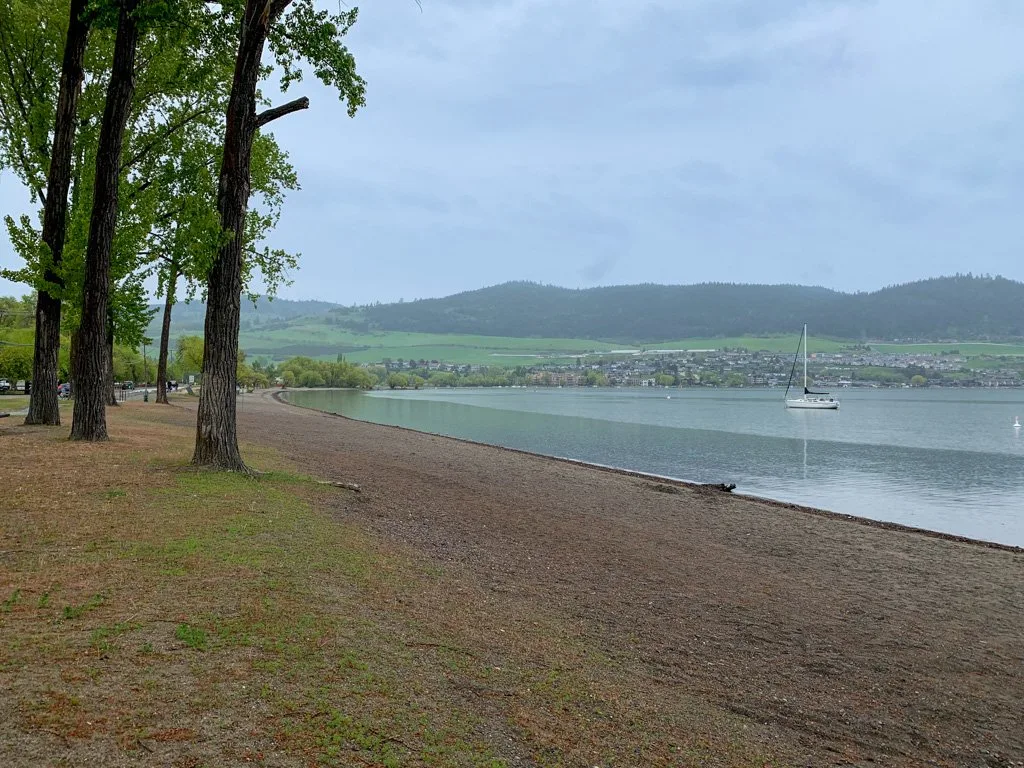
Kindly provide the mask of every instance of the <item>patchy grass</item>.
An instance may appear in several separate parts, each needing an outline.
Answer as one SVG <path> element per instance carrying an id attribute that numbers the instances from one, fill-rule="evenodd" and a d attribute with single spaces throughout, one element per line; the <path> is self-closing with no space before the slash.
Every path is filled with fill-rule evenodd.
<path id="1" fill-rule="evenodd" d="M 100 446 L 65 442 L 62 430 L 19 427 L 6 436 L 5 499 L 0 514 L 0 747 L 0 764 L 119 764 L 133 756 L 157 763 L 194 766 L 250 763 L 258 765 L 501 766 L 521 761 L 541 765 L 758 766 L 775 764 L 744 730 L 743 720 L 693 700 L 683 691 L 654 695 L 623 660 L 612 659 L 579 635 L 574 625 L 539 608 L 530 616 L 513 616 L 482 586 L 460 582 L 459 575 L 374 538 L 359 526 L 327 515 L 323 502 L 346 492 L 312 483 L 269 447 L 247 446 L 246 456 L 265 473 L 256 480 L 232 474 L 196 472 L 186 466 L 192 431 L 174 424 L 174 411 L 131 403 L 110 413 L 112 442 Z M 45 458 L 60 449 L 59 472 Z M 351 494 L 350 508 L 365 502 Z"/>
<path id="2" fill-rule="evenodd" d="M 183 623 L 177 627 L 175 634 L 176 637 L 190 647 L 196 650 L 205 651 L 208 645 L 208 640 L 206 632 L 202 628 Z"/>
<path id="3" fill-rule="evenodd" d="M 9 613 L 18 603 L 21 599 L 21 593 L 20 589 L 15 589 L 13 593 L 5 600 L 0 605 L 0 612 Z"/>
<path id="4" fill-rule="evenodd" d="M 29 396 L 19 395 L 8 395 L 0 395 L 0 412 L 15 412 L 27 408 L 29 404 Z"/>
<path id="5" fill-rule="evenodd" d="M 62 614 L 62 618 L 66 620 L 72 620 L 80 618 L 88 612 L 101 606 L 106 598 L 101 594 L 97 594 L 90 597 L 85 601 L 79 605 L 68 605 L 64 607 Z"/>

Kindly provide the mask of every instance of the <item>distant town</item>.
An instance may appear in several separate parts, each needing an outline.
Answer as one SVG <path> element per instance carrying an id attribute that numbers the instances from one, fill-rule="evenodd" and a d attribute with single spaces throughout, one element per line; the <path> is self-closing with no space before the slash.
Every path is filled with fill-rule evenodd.
<path id="1" fill-rule="evenodd" d="M 667 387 L 690 386 L 717 387 L 786 387 L 794 364 L 793 355 L 725 348 L 702 350 L 628 350 L 580 356 L 569 362 L 539 362 L 512 367 L 449 364 L 435 360 L 385 360 L 383 366 L 388 384 L 400 386 L 564 386 Z M 953 387 L 1015 387 L 1024 384 L 1018 356 L 962 356 L 955 347 L 941 353 L 883 353 L 863 347 L 810 355 L 808 377 L 812 386 L 837 388 L 934 386 Z M 797 365 L 793 381 L 799 387 L 803 365 Z"/>

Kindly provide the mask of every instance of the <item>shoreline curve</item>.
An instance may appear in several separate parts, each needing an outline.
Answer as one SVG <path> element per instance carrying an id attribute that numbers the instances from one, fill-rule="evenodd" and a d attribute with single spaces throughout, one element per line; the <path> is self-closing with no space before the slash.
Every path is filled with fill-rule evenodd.
<path id="1" fill-rule="evenodd" d="M 271 398 L 281 404 L 357 423 L 431 436 L 447 440 L 509 452 L 624 476 L 653 481 L 699 492 L 721 494 L 744 500 L 757 502 L 771 507 L 893 532 L 915 534 L 946 541 L 1019 554 L 1024 554 L 1024 547 L 954 534 L 887 521 L 812 507 L 756 495 L 729 492 L 722 490 L 715 484 L 705 484 L 634 470 L 489 443 L 395 425 L 382 424 L 295 403 L 285 398 L 290 389 L 276 389 L 269 392 Z"/>

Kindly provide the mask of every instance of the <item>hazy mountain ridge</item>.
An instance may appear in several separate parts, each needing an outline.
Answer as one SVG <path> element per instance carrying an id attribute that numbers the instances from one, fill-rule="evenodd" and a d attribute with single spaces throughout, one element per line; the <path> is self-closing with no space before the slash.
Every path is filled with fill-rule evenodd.
<path id="1" fill-rule="evenodd" d="M 817 335 L 856 339 L 1007 339 L 1024 337 L 1024 283 L 1001 278 L 958 275 L 888 287 L 874 292 L 848 294 L 824 288 L 790 285 L 750 285 L 715 283 L 673 286 L 649 284 L 577 289 L 567 289 L 524 282 L 508 283 L 437 299 L 363 307 L 362 320 L 370 328 L 439 333 L 465 333 L 525 337 L 559 337 L 643 341 L 795 332 L 806 322 Z"/>
<path id="2" fill-rule="evenodd" d="M 340 305 L 329 302 L 314 300 L 297 300 L 277 299 L 271 300 L 261 297 L 254 306 L 253 302 L 243 297 L 241 305 L 241 324 L 243 329 L 257 326 L 268 330 L 274 327 L 287 327 L 290 321 L 324 314 Z M 183 335 L 202 335 L 204 330 L 206 307 L 204 302 L 194 301 L 190 303 L 183 302 L 175 304 L 172 313 L 172 335 L 176 337 Z M 163 314 L 163 304 L 150 306 L 157 310 L 147 330 L 147 335 L 156 341 L 159 337 Z"/>
<path id="3" fill-rule="evenodd" d="M 793 333 L 806 322 L 814 335 L 867 340 L 1006 340 L 1024 338 L 1024 283 L 1001 278 L 957 275 L 886 287 L 877 291 L 848 294 L 822 287 L 712 283 L 689 285 L 642 284 L 579 289 L 569 289 L 529 282 L 511 282 L 440 298 L 388 304 L 347 307 L 322 301 L 260 300 L 256 307 L 246 299 L 241 306 L 243 330 L 271 330 L 317 319 L 358 332 L 391 331 L 523 337 L 584 338 L 631 342 Z M 205 308 L 201 302 L 175 305 L 172 334 L 202 333 Z M 159 335 L 159 312 L 149 330 L 154 339 Z"/>

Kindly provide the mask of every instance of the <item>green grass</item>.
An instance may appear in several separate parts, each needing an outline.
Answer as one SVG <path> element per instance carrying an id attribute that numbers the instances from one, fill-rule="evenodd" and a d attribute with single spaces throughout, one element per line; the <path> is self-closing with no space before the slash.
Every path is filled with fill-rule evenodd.
<path id="1" fill-rule="evenodd" d="M 637 343 L 558 338 L 526 338 L 474 335 L 392 332 L 358 333 L 323 323 L 311 322 L 268 331 L 251 330 L 242 333 L 241 344 L 252 356 L 265 355 L 279 361 L 298 355 L 334 360 L 341 353 L 350 361 L 364 363 L 380 362 L 384 358 L 437 360 L 449 363 L 511 367 L 541 363 L 570 363 L 579 355 L 607 355 L 616 350 L 645 350 L 648 354 L 663 350 L 720 350 L 724 348 L 741 348 L 751 351 L 786 354 L 795 353 L 799 340 L 799 334 L 685 339 L 669 341 Z M 947 342 L 930 344 L 901 344 L 879 343 L 870 345 L 874 351 L 885 353 L 939 353 L 955 350 L 967 357 L 1003 355 L 1024 357 L 1024 344 L 968 343 Z M 859 342 L 810 336 L 809 352 L 834 353 L 846 349 Z"/>
<path id="2" fill-rule="evenodd" d="M 24 328 L 6 328 L 0 329 L 0 340 L 10 344 L 14 344 L 30 346 L 33 344 L 34 327 L 26 327 Z"/>
<path id="3" fill-rule="evenodd" d="M 8 613 L 21 601 L 21 591 L 16 589 L 9 597 L 0 604 L 0 612 Z"/>
<path id="4" fill-rule="evenodd" d="M 951 342 L 943 343 L 915 344 L 871 343 L 871 348 L 876 351 L 886 353 L 911 354 L 936 354 L 955 351 L 966 357 L 991 356 L 1024 356 L 1024 344 L 964 342 L 966 343 Z"/>
<path id="5" fill-rule="evenodd" d="M 752 352 L 758 351 L 784 353 L 795 353 L 800 339 L 799 334 L 772 336 L 748 336 L 716 338 L 685 339 L 681 340 L 646 344 L 642 346 L 649 351 L 661 349 L 666 350 L 685 350 L 736 348 L 744 348 Z M 809 343 L 809 352 L 837 352 L 850 346 L 855 342 L 811 337 Z"/>
<path id="6" fill-rule="evenodd" d="M 568 362 L 581 354 L 608 354 L 616 350 L 640 350 L 715 349 L 741 347 L 751 350 L 789 353 L 795 350 L 799 339 L 798 335 L 688 339 L 677 341 L 639 343 L 601 341 L 589 339 L 545 338 L 526 338 L 474 335 L 395 332 L 355 333 L 342 328 L 321 323 L 312 322 L 269 331 L 250 330 L 242 333 L 241 345 L 252 356 L 266 355 L 280 361 L 299 354 L 322 359 L 335 359 L 339 353 L 354 362 L 373 363 L 384 359 L 424 359 L 461 364 L 505 366 L 528 365 L 538 362 Z M 852 342 L 811 338 L 811 350 L 823 352 L 838 351 Z"/>
<path id="7" fill-rule="evenodd" d="M 242 333 L 241 345 L 251 356 L 265 355 L 279 360 L 298 355 L 334 360 L 339 353 L 354 362 L 380 362 L 383 358 L 440 360 L 448 363 L 509 366 L 531 363 L 539 358 L 567 360 L 581 354 L 624 348 L 621 344 L 583 339 L 498 337 L 474 335 L 385 332 L 360 334 L 326 324 L 308 323 L 270 331 L 247 331 Z"/>
<path id="8" fill-rule="evenodd" d="M 29 397 L 22 395 L 0 395 L 0 412 L 9 412 L 18 411 L 28 407 L 29 403 Z"/>
<path id="9" fill-rule="evenodd" d="M 0 664 L 20 713 L 6 727 L 25 743 L 41 738 L 58 760 L 61 746 L 51 739 L 87 739 L 101 764 L 165 743 L 187 757 L 189 765 L 264 763 L 252 744 L 270 744 L 287 759 L 311 765 L 501 766 L 509 733 L 534 765 L 775 766 L 743 719 L 699 701 L 648 705 L 648 679 L 579 632 L 573 619 L 537 606 L 498 633 L 492 595 L 454 569 L 373 536 L 347 513 L 370 499 L 318 485 L 269 447 L 247 446 L 246 457 L 268 471 L 253 479 L 239 474 L 198 472 L 185 467 L 193 435 L 188 425 L 165 424 L 165 411 L 124 407 L 109 414 L 116 440 L 105 447 L 67 445 L 59 474 L 40 468 L 59 436 L 31 429 L 7 460 L 19 480 L 0 509 L 0 524 L 18 541 L 19 559 L 0 560 Z M 82 492 L 65 495 L 67 476 L 77 477 Z M 220 727 L 207 732 L 208 712 L 216 712 Z"/>
<path id="10" fill-rule="evenodd" d="M 63 619 L 72 620 L 80 618 L 87 613 L 101 606 L 105 601 L 105 596 L 102 594 L 95 594 L 84 603 L 76 606 L 72 605 L 65 606 L 62 613 Z"/>
<path id="11" fill-rule="evenodd" d="M 90 646 L 95 650 L 106 653 L 112 650 L 112 640 L 121 635 L 139 628 L 141 624 L 130 622 L 119 622 L 112 625 L 101 626 L 92 631 L 90 635 Z"/>
<path id="12" fill-rule="evenodd" d="M 177 628 L 175 632 L 176 638 L 180 640 L 193 649 L 203 651 L 207 649 L 208 643 L 207 633 L 202 628 L 193 626 L 186 623 L 181 623 Z"/>

